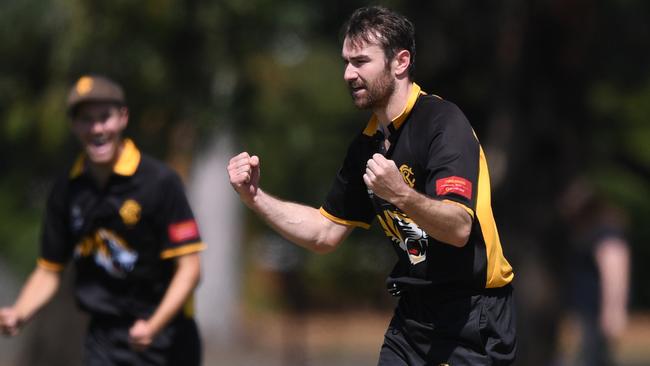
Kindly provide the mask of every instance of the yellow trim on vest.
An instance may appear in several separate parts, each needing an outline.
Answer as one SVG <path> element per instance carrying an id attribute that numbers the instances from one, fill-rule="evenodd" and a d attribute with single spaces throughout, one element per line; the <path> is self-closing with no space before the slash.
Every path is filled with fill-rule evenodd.
<path id="1" fill-rule="evenodd" d="M 377 130 L 378 124 L 377 118 L 376 118 L 374 114 L 373 114 L 363 132 L 363 134 L 369 136 L 373 136 Z"/>
<path id="2" fill-rule="evenodd" d="M 318 210 L 323 216 L 332 221 L 336 223 L 348 226 L 352 226 L 359 227 L 366 229 L 370 229 L 370 225 L 366 223 L 358 221 L 352 221 L 339 218 L 329 213 L 322 207 Z"/>
<path id="3" fill-rule="evenodd" d="M 191 294 L 183 306 L 183 314 L 184 314 L 186 318 L 193 318 L 195 314 L 195 301 L 194 294 Z"/>
<path id="4" fill-rule="evenodd" d="M 132 176 L 136 171 L 141 159 L 141 154 L 132 140 L 127 138 L 123 142 L 123 147 L 117 162 L 112 170 L 116 174 L 124 176 Z M 82 153 L 77 158 L 70 172 L 69 177 L 71 179 L 77 178 L 84 172 L 86 156 Z"/>
<path id="5" fill-rule="evenodd" d="M 162 251 L 160 255 L 160 259 L 167 259 L 177 257 L 184 255 L 202 251 L 208 246 L 202 242 L 194 242 L 196 243 L 191 243 L 177 248 L 169 249 Z"/>
<path id="6" fill-rule="evenodd" d="M 136 171 L 141 159 L 141 154 L 131 139 L 125 139 L 123 145 L 122 151 L 113 169 L 116 174 L 124 176 L 132 176 Z"/>
<path id="7" fill-rule="evenodd" d="M 412 87 L 405 106 L 402 112 L 398 116 L 394 118 L 391 122 L 395 130 L 399 129 L 409 115 L 417 100 L 420 95 L 425 95 L 426 93 L 422 92 L 420 86 L 413 82 Z M 376 116 L 373 114 L 363 132 L 366 136 L 373 136 L 377 130 L 378 122 Z"/>
<path id="8" fill-rule="evenodd" d="M 59 263 L 53 262 L 47 260 L 42 258 L 38 258 L 37 261 L 37 266 L 44 269 L 55 272 L 60 272 L 64 269 L 64 265 Z"/>
<path id="9" fill-rule="evenodd" d="M 469 213 L 472 218 L 474 218 L 475 214 L 473 210 L 465 205 L 459 202 L 453 201 L 454 200 L 443 199 L 442 202 L 454 204 L 464 209 Z"/>
<path id="10" fill-rule="evenodd" d="M 421 89 L 419 85 L 415 83 L 413 83 L 407 102 L 403 111 L 395 118 L 391 122 L 396 130 L 399 129 L 404 122 L 414 106 L 418 98 L 421 94 Z"/>
<path id="11" fill-rule="evenodd" d="M 75 162 L 70 172 L 69 176 L 70 180 L 76 178 L 82 174 L 84 170 L 85 156 L 82 154 L 80 154 L 75 161 Z"/>
<path id="12" fill-rule="evenodd" d="M 504 256 L 491 206 L 490 187 L 490 182 L 488 169 L 486 159 L 482 147 L 480 149 L 480 159 L 477 200 L 477 214 L 486 248 L 487 269 L 486 288 L 495 288 L 502 287 L 511 282 L 514 278 L 514 274 L 511 266 Z"/>

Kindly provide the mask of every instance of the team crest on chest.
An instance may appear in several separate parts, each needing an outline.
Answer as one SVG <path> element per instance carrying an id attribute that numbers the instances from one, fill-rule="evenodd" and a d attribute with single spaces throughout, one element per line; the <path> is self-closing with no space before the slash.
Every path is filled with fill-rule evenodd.
<path id="1" fill-rule="evenodd" d="M 400 166 L 399 170 L 402 175 L 405 182 L 412 188 L 414 187 L 415 183 L 415 177 L 412 168 L 408 166 L 404 164 Z"/>
<path id="2" fill-rule="evenodd" d="M 141 208 L 140 204 L 136 201 L 132 199 L 127 199 L 122 205 L 119 211 L 120 216 L 126 226 L 132 226 L 138 223 L 141 217 Z"/>

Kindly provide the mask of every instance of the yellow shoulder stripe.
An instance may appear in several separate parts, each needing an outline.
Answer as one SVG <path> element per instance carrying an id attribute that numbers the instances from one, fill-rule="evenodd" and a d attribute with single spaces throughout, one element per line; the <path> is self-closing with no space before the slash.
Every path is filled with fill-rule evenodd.
<path id="1" fill-rule="evenodd" d="M 196 242 L 194 243 L 190 243 L 177 248 L 169 249 L 162 251 L 160 255 L 161 259 L 167 259 L 177 257 L 184 255 L 202 251 L 207 247 L 203 242 Z"/>
<path id="2" fill-rule="evenodd" d="M 465 205 L 461 203 L 452 200 L 444 199 L 446 200 L 442 200 L 442 202 L 451 203 L 463 208 L 464 209 L 469 213 L 472 218 L 474 218 L 475 215 L 473 210 Z"/>
<path id="3" fill-rule="evenodd" d="M 329 213 L 322 207 L 318 210 L 323 216 L 332 221 L 336 223 L 348 226 L 352 226 L 359 227 L 366 229 L 370 229 L 370 224 L 364 222 L 347 220 L 339 218 Z"/>
<path id="4" fill-rule="evenodd" d="M 37 266 L 44 269 L 55 272 L 60 272 L 64 269 L 64 265 L 60 263 L 49 261 L 43 258 L 38 258 L 37 261 Z"/>

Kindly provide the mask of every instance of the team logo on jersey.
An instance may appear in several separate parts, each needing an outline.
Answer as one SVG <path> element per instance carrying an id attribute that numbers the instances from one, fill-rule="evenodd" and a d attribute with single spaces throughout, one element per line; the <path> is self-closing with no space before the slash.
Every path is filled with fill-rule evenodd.
<path id="1" fill-rule="evenodd" d="M 410 167 L 405 164 L 404 164 L 400 166 L 399 170 L 401 173 L 405 182 L 412 188 L 414 187 L 415 183 L 415 179 L 414 174 L 411 167 Z"/>
<path id="2" fill-rule="evenodd" d="M 141 216 L 141 208 L 140 204 L 136 201 L 132 199 L 127 199 L 122 205 L 119 211 L 119 213 L 125 225 L 129 226 L 133 226 L 140 220 Z"/>
<path id="3" fill-rule="evenodd" d="M 386 235 L 403 250 L 407 253 L 409 259 L 411 264 L 415 265 L 426 260 L 426 256 L 428 244 L 428 234 L 423 230 L 411 219 L 404 214 L 397 211 L 389 210 L 384 210 L 383 215 L 378 215 L 378 220 Z"/>
<path id="4" fill-rule="evenodd" d="M 94 257 L 95 264 L 104 269 L 110 276 L 118 278 L 123 278 L 134 269 L 136 263 L 138 258 L 138 253 L 129 247 L 124 240 L 111 230 L 103 229 L 99 229 L 93 234 L 82 238 L 75 248 L 74 254 L 75 258 Z"/>

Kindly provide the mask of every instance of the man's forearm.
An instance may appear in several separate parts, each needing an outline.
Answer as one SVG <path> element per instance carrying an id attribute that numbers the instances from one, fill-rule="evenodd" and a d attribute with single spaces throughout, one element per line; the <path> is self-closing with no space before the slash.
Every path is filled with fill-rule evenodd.
<path id="1" fill-rule="evenodd" d="M 49 302 L 56 292 L 60 284 L 60 273 L 39 267 L 36 267 L 23 287 L 13 307 L 19 317 L 21 322 L 25 322 L 32 318 L 34 314 L 40 310 L 43 306 Z"/>
<path id="2" fill-rule="evenodd" d="M 386 159 L 382 154 L 375 154 L 368 161 L 363 179 L 367 187 L 380 197 L 388 201 L 403 211 L 422 229 L 430 236 L 439 241 L 458 247 L 466 246 L 472 226 L 472 217 L 463 207 L 450 202 L 438 201 L 420 193 L 406 184 L 394 161 Z"/>
<path id="3" fill-rule="evenodd" d="M 615 338 L 621 335 L 626 323 L 627 313 L 627 304 L 629 284 L 629 250 L 627 242 L 620 238 L 608 238 L 597 244 L 595 256 L 601 280 L 601 325 L 606 336 Z"/>
<path id="4" fill-rule="evenodd" d="M 178 267 L 166 292 L 161 302 L 154 313 L 148 320 L 150 326 L 156 334 L 161 330 L 173 319 L 190 297 L 198 284 L 200 279 L 200 259 L 197 253 L 183 256 L 177 259 L 178 263 Z"/>
<path id="5" fill-rule="evenodd" d="M 255 199 L 247 205 L 261 217 L 265 222 L 286 239 L 302 247 L 318 253 L 326 253 L 334 250 L 349 233 L 351 228 L 334 223 L 319 213 L 318 209 L 301 204 L 281 200 L 259 189 Z"/>
<path id="6" fill-rule="evenodd" d="M 472 219 L 469 213 L 459 205 L 453 203 L 436 200 L 420 193 L 410 187 L 404 194 L 396 198 L 393 203 L 409 216 L 412 220 L 430 236 L 439 241 L 458 247 L 462 247 L 467 243 L 471 231 Z"/>

